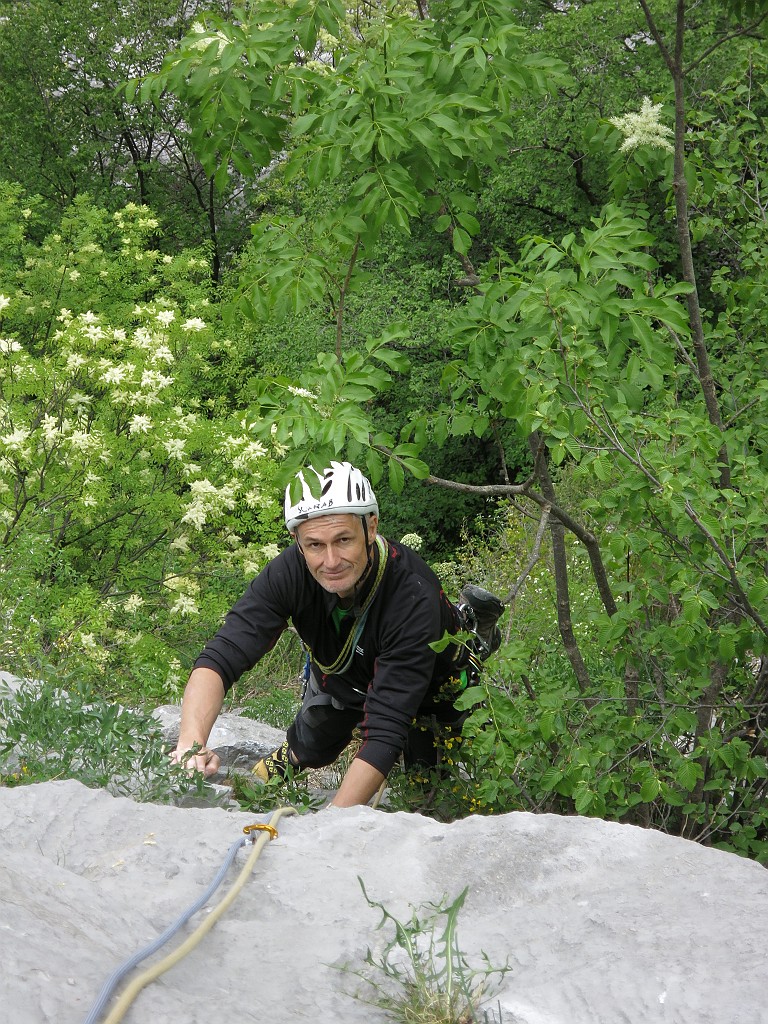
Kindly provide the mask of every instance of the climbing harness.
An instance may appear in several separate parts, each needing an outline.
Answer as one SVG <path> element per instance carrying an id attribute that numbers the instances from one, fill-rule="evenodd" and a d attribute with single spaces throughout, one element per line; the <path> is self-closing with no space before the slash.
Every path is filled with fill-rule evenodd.
<path id="1" fill-rule="evenodd" d="M 281 817 L 298 812 L 292 807 L 283 807 L 274 812 L 268 824 L 247 825 L 243 830 L 247 837 L 235 841 L 230 848 L 217 874 L 205 892 L 170 926 L 158 938 L 120 965 L 106 981 L 84 1024 L 97 1024 L 119 982 L 136 966 L 163 946 L 180 930 L 187 921 L 205 905 L 222 882 L 240 849 L 251 841 L 254 848 L 237 878 L 225 896 L 190 936 L 168 956 L 136 977 L 126 988 L 102 1024 L 119 1024 L 138 994 L 145 986 L 168 970 L 194 948 L 228 908 L 245 884 L 264 846 L 278 835 L 276 824 Z M 256 839 L 251 833 L 260 833 Z"/>
<path id="2" fill-rule="evenodd" d="M 325 675 L 340 675 L 347 671 L 352 661 L 357 644 L 362 634 L 369 611 L 376 595 L 387 564 L 388 547 L 381 537 L 377 535 L 376 542 L 379 552 L 379 565 L 371 589 L 361 607 L 361 611 L 356 620 L 355 628 L 351 631 L 341 651 L 334 662 L 330 665 L 324 665 L 320 662 L 310 653 L 312 660 Z"/>

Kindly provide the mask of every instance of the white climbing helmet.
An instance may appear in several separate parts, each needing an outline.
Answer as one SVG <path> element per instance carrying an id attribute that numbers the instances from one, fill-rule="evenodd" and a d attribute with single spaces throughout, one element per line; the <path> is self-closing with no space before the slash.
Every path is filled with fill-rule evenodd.
<path id="1" fill-rule="evenodd" d="M 301 482 L 302 494 L 298 501 L 292 501 L 290 483 L 285 492 L 285 522 L 287 528 L 292 534 L 298 525 L 306 520 L 326 515 L 349 513 L 365 517 L 372 512 L 378 516 L 379 506 L 370 483 L 362 473 L 348 462 L 333 462 L 321 473 L 312 467 L 308 470 L 315 473 L 320 483 L 320 494 L 316 498 L 312 493 L 302 472 L 297 473 L 297 479 Z"/>

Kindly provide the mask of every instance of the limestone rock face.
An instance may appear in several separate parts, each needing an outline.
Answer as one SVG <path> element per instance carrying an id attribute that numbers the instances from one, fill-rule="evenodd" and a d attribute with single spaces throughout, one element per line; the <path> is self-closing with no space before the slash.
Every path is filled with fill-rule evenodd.
<path id="1" fill-rule="evenodd" d="M 506 1024 L 767 1024 L 768 872 L 755 863 L 651 831 L 584 818 L 520 813 L 466 819 L 446 826 L 416 815 L 352 808 L 284 818 L 233 904 L 191 953 L 141 992 L 125 1016 L 126 1024 L 276 1020 L 286 1024 L 385 1024 L 387 1014 L 352 997 L 368 947 L 380 952 L 390 935 L 361 893 L 361 878 L 370 897 L 404 920 L 425 904 L 468 893 L 458 920 L 458 945 L 474 964 L 484 951 L 492 963 L 512 966 L 487 1008 Z M 141 804 L 68 781 L 0 790 L 0 1008 L 8 1024 L 82 1024 L 113 969 L 158 936 L 204 892 L 245 825 L 268 818 L 217 808 L 189 808 Z M 137 968 L 142 971 L 183 941 L 207 914 L 203 909 L 161 953 Z M 208 907 L 216 906 L 240 871 L 250 848 L 243 849 Z"/>
<path id="2" fill-rule="evenodd" d="M 217 719 L 208 741 L 208 746 L 215 749 L 221 759 L 221 770 L 234 769 L 242 771 L 250 769 L 257 760 L 277 748 L 285 740 L 285 732 L 233 713 L 222 713 Z M 180 717 L 180 705 L 163 705 L 153 710 L 153 716 L 161 726 L 164 736 L 169 743 L 175 744 L 178 740 Z"/>

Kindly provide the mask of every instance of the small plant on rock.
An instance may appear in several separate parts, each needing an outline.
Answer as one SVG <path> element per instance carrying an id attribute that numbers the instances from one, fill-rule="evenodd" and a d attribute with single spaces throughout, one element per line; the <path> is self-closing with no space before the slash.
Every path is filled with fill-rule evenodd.
<path id="1" fill-rule="evenodd" d="M 467 894 L 466 887 L 453 902 L 427 903 L 425 917 L 414 911 L 408 922 L 399 921 L 381 902 L 370 899 L 362 880 L 358 878 L 368 906 L 379 910 L 382 915 L 378 928 L 390 925 L 394 928 L 394 935 L 381 954 L 376 955 L 369 948 L 364 961 L 378 973 L 378 977 L 357 973 L 373 991 L 373 997 L 367 1001 L 381 1008 L 398 1024 L 491 1024 L 499 1019 L 494 1012 L 483 1008 L 495 986 L 511 968 L 508 963 L 501 967 L 492 966 L 486 955 L 482 954 L 483 967 L 473 967 L 458 945 L 457 920 Z"/>

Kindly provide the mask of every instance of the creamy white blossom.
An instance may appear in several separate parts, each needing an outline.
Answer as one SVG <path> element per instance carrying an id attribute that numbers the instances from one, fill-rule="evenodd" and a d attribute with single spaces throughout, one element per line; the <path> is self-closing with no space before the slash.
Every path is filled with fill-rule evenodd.
<path id="1" fill-rule="evenodd" d="M 17 341 L 12 339 L 0 338 L 0 353 L 9 354 L 13 352 L 17 352 L 22 350 L 22 345 Z"/>
<path id="2" fill-rule="evenodd" d="M 401 542 L 413 550 L 419 552 L 423 547 L 423 540 L 421 536 L 415 533 L 408 533 L 401 538 Z"/>
<path id="3" fill-rule="evenodd" d="M 103 339 L 105 335 L 103 328 L 99 325 L 95 324 L 91 324 L 83 328 L 82 333 L 88 340 L 94 343 Z"/>
<path id="4" fill-rule="evenodd" d="M 67 404 L 73 407 L 78 415 L 81 415 L 86 412 L 92 401 L 91 397 L 78 392 L 73 392 L 71 396 L 67 399 Z"/>
<path id="5" fill-rule="evenodd" d="M 195 332 L 200 332 L 206 328 L 206 323 L 200 318 L 188 318 L 182 325 L 182 329 Z"/>
<path id="6" fill-rule="evenodd" d="M 68 371 L 73 373 L 87 365 L 88 361 L 86 357 L 78 353 L 70 353 L 67 358 L 66 364 L 66 368 Z"/>
<path id="7" fill-rule="evenodd" d="M 169 326 L 175 319 L 175 312 L 171 310 L 161 310 L 155 315 L 158 322 L 165 326 Z"/>
<path id="8" fill-rule="evenodd" d="M 186 523 L 200 531 L 207 521 L 207 510 L 202 503 L 192 503 L 188 508 L 181 521 Z"/>
<path id="9" fill-rule="evenodd" d="M 234 507 L 236 488 L 234 483 L 224 484 L 219 488 L 206 478 L 191 481 L 190 488 L 192 498 L 181 521 L 187 523 L 200 530 L 207 521 L 209 514 L 218 513 Z"/>
<path id="10" fill-rule="evenodd" d="M 72 448 L 82 453 L 87 453 L 97 448 L 100 444 L 100 439 L 96 436 L 86 431 L 75 430 L 68 436 L 68 440 Z"/>
<path id="11" fill-rule="evenodd" d="M 183 458 L 185 451 L 185 441 L 181 438 L 171 438 L 161 442 L 169 457 L 181 460 Z"/>
<path id="12" fill-rule="evenodd" d="M 100 379 L 103 383 L 110 384 L 120 384 L 128 376 L 129 372 L 128 367 L 122 365 L 120 366 L 113 366 L 101 375 Z"/>
<path id="13" fill-rule="evenodd" d="M 624 135 L 624 141 L 620 147 L 621 151 L 628 152 L 644 145 L 662 149 L 669 152 L 674 152 L 674 148 L 668 138 L 673 134 L 672 129 L 661 123 L 659 119 L 663 104 L 652 104 L 648 97 L 644 97 L 642 103 L 640 111 L 636 113 L 629 113 L 621 117 L 611 118 L 610 122 Z"/>
<path id="14" fill-rule="evenodd" d="M 152 363 L 163 361 L 169 363 L 169 364 L 175 361 L 175 357 L 167 345 L 161 345 L 153 352 L 150 358 Z"/>
<path id="15" fill-rule="evenodd" d="M 175 602 L 170 609 L 171 614 L 184 616 L 198 613 L 198 607 L 196 601 L 190 595 L 184 594 L 180 594 Z"/>
<path id="16" fill-rule="evenodd" d="M 140 595 L 132 594 L 125 600 L 124 605 L 125 611 L 134 612 L 141 608 L 144 603 L 144 599 Z"/>
<path id="17" fill-rule="evenodd" d="M 61 437 L 64 432 L 63 426 L 59 423 L 58 419 L 50 415 L 45 414 L 40 426 L 44 439 L 47 443 L 52 444 Z"/>
<path id="18" fill-rule="evenodd" d="M 152 426 L 152 422 L 149 416 L 138 414 L 133 416 L 129 423 L 128 428 L 130 434 L 148 433 Z"/>
<path id="19" fill-rule="evenodd" d="M 138 327 L 134 333 L 131 343 L 136 347 L 142 349 L 150 349 L 154 348 L 154 337 L 145 327 Z"/>
<path id="20" fill-rule="evenodd" d="M 157 391 L 169 386 L 173 383 L 173 378 L 166 376 L 155 370 L 145 369 L 142 374 L 141 381 L 141 387 L 153 391 Z"/>
<path id="21" fill-rule="evenodd" d="M 252 488 L 243 495 L 243 499 L 247 507 L 252 508 L 258 508 L 262 503 L 262 495 L 256 488 Z"/>
<path id="22" fill-rule="evenodd" d="M 0 294 L 0 312 L 6 308 L 10 305 L 11 299 L 4 294 Z"/>
<path id="23" fill-rule="evenodd" d="M 26 442 L 30 436 L 30 431 L 22 427 L 17 427 L 10 433 L 0 437 L 0 442 L 10 451 L 22 451 Z"/>

